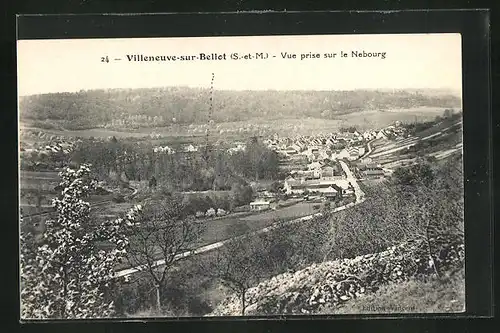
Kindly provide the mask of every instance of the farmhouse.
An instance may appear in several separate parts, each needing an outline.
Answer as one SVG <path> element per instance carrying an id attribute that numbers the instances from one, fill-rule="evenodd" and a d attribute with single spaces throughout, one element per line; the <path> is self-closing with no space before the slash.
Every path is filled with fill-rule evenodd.
<path id="1" fill-rule="evenodd" d="M 297 194 L 302 194 L 305 192 L 309 192 L 327 194 L 338 193 L 342 194 L 346 190 L 349 188 L 349 183 L 345 180 L 303 180 L 299 181 L 293 180 L 286 180 L 284 186 L 285 191 L 288 195 Z"/>
<path id="2" fill-rule="evenodd" d="M 270 207 L 270 202 L 268 201 L 261 200 L 257 200 L 255 201 L 250 203 L 250 210 L 253 211 L 259 211 L 263 210 L 271 208 Z"/>

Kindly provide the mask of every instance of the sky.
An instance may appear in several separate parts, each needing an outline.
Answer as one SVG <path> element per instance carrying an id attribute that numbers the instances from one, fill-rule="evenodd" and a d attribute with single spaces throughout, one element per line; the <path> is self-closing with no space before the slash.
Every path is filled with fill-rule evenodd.
<path id="1" fill-rule="evenodd" d="M 214 89 L 227 90 L 342 90 L 365 89 L 450 89 L 460 93 L 462 85 L 461 52 L 461 34 L 393 34 L 389 35 L 341 35 L 220 37 L 101 39 L 23 40 L 17 42 L 18 74 L 18 91 L 20 96 L 36 94 L 110 88 L 142 88 L 176 86 L 209 87 L 213 72 L 214 76 Z M 225 55 L 227 60 L 206 60 L 151 62 L 132 62 L 127 60 L 127 55 L 141 54 L 147 56 L 199 55 L 199 53 Z M 252 54 L 269 53 L 269 58 L 265 60 L 230 60 L 230 53 Z M 385 58 L 352 58 L 352 51 L 371 53 L 385 52 Z M 301 54 L 321 54 L 319 59 L 301 59 Z M 297 59 L 282 59 L 283 52 L 296 55 Z M 337 53 L 336 58 L 324 58 L 324 53 Z M 340 51 L 347 53 L 349 57 L 340 57 Z M 110 62 L 102 62 L 101 58 L 107 56 Z"/>

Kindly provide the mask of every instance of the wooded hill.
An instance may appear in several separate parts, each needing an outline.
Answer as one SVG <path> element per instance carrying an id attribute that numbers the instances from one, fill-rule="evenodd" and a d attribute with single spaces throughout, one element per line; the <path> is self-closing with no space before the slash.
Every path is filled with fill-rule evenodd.
<path id="1" fill-rule="evenodd" d="M 179 87 L 167 88 L 125 89 L 94 90 L 71 93 L 55 93 L 20 97 L 20 120 L 30 125 L 45 128 L 84 129 L 100 127 L 131 128 L 165 126 L 175 123 L 180 124 L 206 123 L 211 120 L 217 123 L 222 122 L 242 121 L 254 119 L 282 119 L 311 117 L 325 119 L 333 119 L 339 115 L 368 110 L 379 110 L 399 108 L 431 107 L 460 108 L 461 104 L 460 98 L 451 94 L 434 94 L 430 91 L 384 91 L 366 90 L 344 91 L 214 91 L 213 96 L 213 108 L 210 107 L 210 93 L 209 89 Z"/>

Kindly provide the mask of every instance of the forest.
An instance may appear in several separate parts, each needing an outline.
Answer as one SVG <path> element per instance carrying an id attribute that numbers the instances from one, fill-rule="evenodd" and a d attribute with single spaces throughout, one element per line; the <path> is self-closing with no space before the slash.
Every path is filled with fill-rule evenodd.
<path id="1" fill-rule="evenodd" d="M 438 107 L 459 108 L 461 104 L 460 97 L 449 94 L 438 95 L 417 91 L 378 91 L 374 90 L 332 91 L 215 91 L 212 98 L 209 89 L 180 87 L 162 88 L 90 90 L 71 93 L 56 93 L 21 97 L 19 102 L 20 120 L 34 127 L 74 130 L 103 127 L 129 129 L 166 126 L 174 124 L 198 124 L 213 121 L 218 123 L 223 122 L 246 121 L 265 118 L 269 120 L 310 117 L 324 119 L 334 119 L 339 115 L 362 111 L 420 107 Z M 210 104 L 211 97 L 213 105 L 211 109 Z"/>
<path id="2" fill-rule="evenodd" d="M 122 180 L 150 181 L 154 177 L 155 181 L 169 191 L 182 191 L 231 190 L 234 184 L 245 184 L 250 181 L 257 181 L 261 179 L 277 180 L 279 173 L 278 156 L 255 137 L 248 139 L 246 150 L 232 153 L 209 146 L 199 152 L 170 154 L 164 153 L 154 153 L 150 143 L 134 144 L 114 138 L 104 142 L 88 140 L 82 141 L 72 153 L 71 160 L 74 164 L 89 163 L 93 166 L 94 171 L 101 180 L 112 181 L 118 178 Z"/>

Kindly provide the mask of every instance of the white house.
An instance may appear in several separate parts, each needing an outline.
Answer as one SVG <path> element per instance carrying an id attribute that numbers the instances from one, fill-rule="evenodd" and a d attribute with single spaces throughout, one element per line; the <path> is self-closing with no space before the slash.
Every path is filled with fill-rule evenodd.
<path id="1" fill-rule="evenodd" d="M 337 191 L 341 190 L 344 191 L 350 188 L 349 182 L 345 179 L 336 179 L 334 180 L 302 180 L 300 181 L 286 180 L 284 186 L 285 190 L 288 195 L 295 194 L 301 194 L 305 191 L 323 193 L 332 193 L 331 187 Z"/>
<path id="2" fill-rule="evenodd" d="M 331 159 L 333 160 L 347 158 L 350 156 L 349 151 L 348 153 L 347 149 L 343 149 L 338 153 L 334 152 L 333 154 L 332 152 Z"/>
<path id="3" fill-rule="evenodd" d="M 257 200 L 255 201 L 250 203 L 250 210 L 253 211 L 259 211 L 263 210 L 271 208 L 270 207 L 270 202 L 268 201 L 261 200 Z"/>
<path id="4" fill-rule="evenodd" d="M 185 151 L 188 152 L 194 152 L 198 151 L 198 148 L 194 146 L 191 144 L 189 144 L 189 145 L 185 147 Z"/>
<path id="5" fill-rule="evenodd" d="M 379 139 L 388 139 L 388 137 L 384 130 L 382 130 L 378 132 L 376 138 Z"/>

